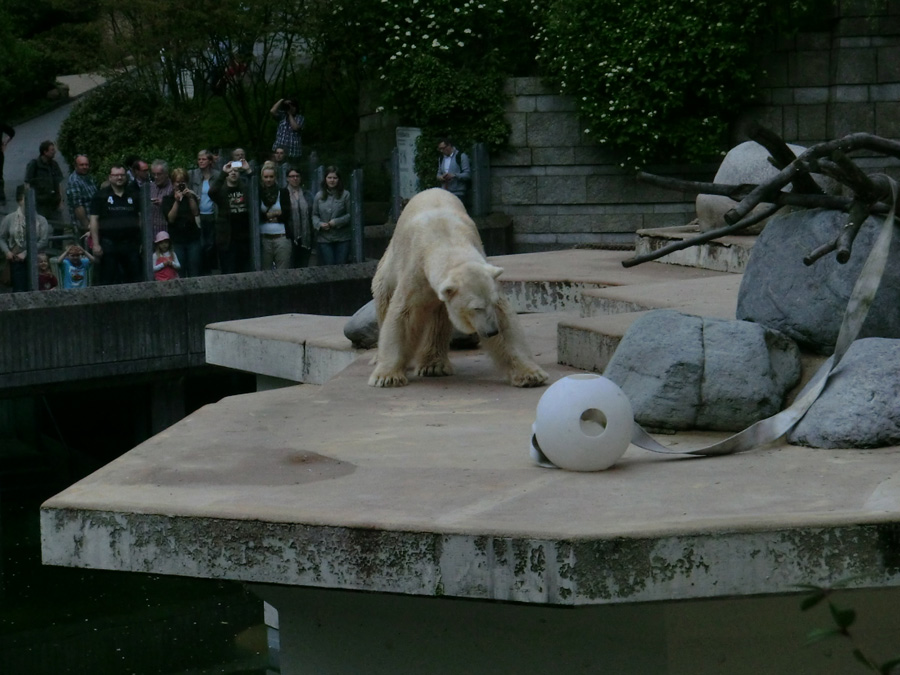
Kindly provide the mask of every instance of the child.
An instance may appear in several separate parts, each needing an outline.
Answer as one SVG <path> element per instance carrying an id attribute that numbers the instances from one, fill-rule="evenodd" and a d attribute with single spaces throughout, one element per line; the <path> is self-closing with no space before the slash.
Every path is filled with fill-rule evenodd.
<path id="1" fill-rule="evenodd" d="M 43 291 L 55 289 L 58 285 L 58 281 L 55 274 L 52 273 L 49 258 L 44 252 L 37 255 L 38 269 L 38 288 Z"/>
<path id="2" fill-rule="evenodd" d="M 63 289 L 78 288 L 86 288 L 89 284 L 89 277 L 91 266 L 94 261 L 94 257 L 77 244 L 72 244 L 59 256 L 58 261 L 61 271 Z"/>
<path id="3" fill-rule="evenodd" d="M 154 243 L 153 264 L 154 276 L 157 281 L 162 281 L 175 279 L 179 277 L 179 271 L 181 267 L 176 254 L 171 248 L 171 244 L 169 234 L 165 231 L 160 231 L 155 237 Z"/>

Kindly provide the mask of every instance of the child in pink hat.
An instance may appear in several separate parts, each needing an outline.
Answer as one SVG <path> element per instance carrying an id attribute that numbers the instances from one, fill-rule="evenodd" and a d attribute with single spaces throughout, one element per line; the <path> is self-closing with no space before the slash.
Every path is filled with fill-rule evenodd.
<path id="1" fill-rule="evenodd" d="M 153 264 L 154 276 L 157 281 L 166 281 L 178 278 L 181 266 L 175 253 L 171 248 L 171 244 L 169 234 L 165 231 L 160 231 L 155 236 L 154 241 Z"/>

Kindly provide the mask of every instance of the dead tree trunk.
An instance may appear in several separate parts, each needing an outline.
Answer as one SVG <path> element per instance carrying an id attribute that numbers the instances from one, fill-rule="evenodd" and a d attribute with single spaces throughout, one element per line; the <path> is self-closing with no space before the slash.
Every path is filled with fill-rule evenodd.
<path id="1" fill-rule="evenodd" d="M 862 224 L 871 213 L 889 213 L 894 198 L 888 177 L 882 174 L 867 175 L 848 157 L 849 153 L 862 150 L 900 158 L 900 143 L 867 133 L 852 134 L 839 139 L 813 145 L 797 157 L 777 134 L 757 125 L 750 129 L 751 137 L 771 152 L 770 162 L 781 171 L 760 185 L 728 185 L 679 180 L 639 172 L 638 180 L 664 188 L 688 192 L 726 196 L 740 203 L 723 216 L 727 225 L 686 240 L 673 243 L 650 253 L 622 261 L 625 268 L 660 258 L 669 253 L 691 247 L 730 234 L 734 234 L 771 216 L 784 206 L 798 206 L 806 208 L 826 208 L 845 211 L 849 214 L 848 223 L 836 240 L 814 248 L 803 260 L 808 266 L 834 250 L 841 265 L 849 260 L 853 242 Z M 811 174 L 821 174 L 831 177 L 850 189 L 852 197 L 829 196 L 823 193 Z M 754 208 L 763 203 L 772 205 L 756 215 L 750 215 Z M 782 191 L 789 184 L 793 184 L 793 192 Z"/>

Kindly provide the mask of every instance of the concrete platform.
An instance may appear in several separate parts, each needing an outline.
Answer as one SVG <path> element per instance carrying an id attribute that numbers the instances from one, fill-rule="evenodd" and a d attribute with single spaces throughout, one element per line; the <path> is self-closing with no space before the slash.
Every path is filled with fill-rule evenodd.
<path id="1" fill-rule="evenodd" d="M 44 563 L 296 585 L 565 605 L 579 605 L 788 592 L 800 583 L 827 583 L 858 574 L 857 586 L 900 585 L 899 549 L 890 542 L 900 516 L 900 448 L 873 450 L 819 450 L 781 446 L 721 459 L 674 459 L 631 448 L 614 470 L 583 475 L 537 468 L 528 458 L 530 427 L 542 389 L 520 390 L 504 385 L 481 353 L 455 354 L 456 377 L 412 380 L 407 388 L 379 390 L 365 386 L 371 366 L 360 359 L 323 387 L 299 386 L 226 399 L 199 411 L 46 502 L 41 509 Z M 555 379 L 573 371 L 555 365 L 553 345 L 543 344 L 536 351 Z M 714 434 L 689 434 L 670 438 L 668 443 L 687 448 L 711 441 Z"/>
<path id="2" fill-rule="evenodd" d="M 559 322 L 557 347 L 559 363 L 584 370 L 602 373 L 626 332 L 632 323 L 647 312 L 656 309 L 673 309 L 688 314 L 733 320 L 742 276 L 737 274 L 713 274 L 709 276 L 594 288 L 587 288 L 582 291 L 581 316 L 569 315 Z M 673 270 L 685 268 L 669 267 Z"/>
<path id="3" fill-rule="evenodd" d="M 712 459 L 685 459 L 653 454 L 631 446 L 618 464 L 606 472 L 583 474 L 538 468 L 527 455 L 536 404 L 545 390 L 509 388 L 480 351 L 452 353 L 456 376 L 411 379 L 409 387 L 384 390 L 369 388 L 369 359 L 359 358 L 321 386 L 292 386 L 227 399 L 207 406 L 44 503 L 41 510 L 42 552 L 45 564 L 241 580 L 280 609 L 284 673 L 544 673 L 747 673 L 847 673 L 853 658 L 794 656 L 800 641 L 789 618 L 799 584 L 829 585 L 841 581 L 873 593 L 854 596 L 855 608 L 870 615 L 871 636 L 895 636 L 900 630 L 900 446 L 875 450 L 817 450 L 780 444 L 744 454 Z M 557 325 L 578 320 L 572 311 L 522 317 L 538 360 L 555 380 L 576 370 L 557 364 Z M 696 448 L 722 436 L 696 433 L 659 437 L 663 444 Z M 252 335 L 215 326 L 238 352 L 247 349 Z M 295 318 L 280 317 L 258 332 L 278 340 Z M 625 324 L 630 314 L 616 314 L 602 320 Z M 547 613 L 554 608 L 577 608 L 576 613 Z M 295 360 L 302 338 L 293 337 Z"/>

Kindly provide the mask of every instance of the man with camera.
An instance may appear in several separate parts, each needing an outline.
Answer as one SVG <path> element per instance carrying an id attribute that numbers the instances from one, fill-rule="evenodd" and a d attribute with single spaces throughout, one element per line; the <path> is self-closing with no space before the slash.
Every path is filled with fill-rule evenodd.
<path id="1" fill-rule="evenodd" d="M 281 98 L 271 108 L 270 113 L 278 122 L 275 141 L 272 147 L 272 153 L 279 148 L 283 148 L 288 163 L 294 166 L 300 166 L 302 151 L 301 131 L 304 125 L 305 119 L 299 113 L 296 100 Z"/>

